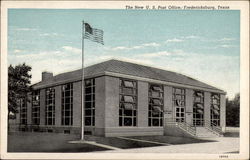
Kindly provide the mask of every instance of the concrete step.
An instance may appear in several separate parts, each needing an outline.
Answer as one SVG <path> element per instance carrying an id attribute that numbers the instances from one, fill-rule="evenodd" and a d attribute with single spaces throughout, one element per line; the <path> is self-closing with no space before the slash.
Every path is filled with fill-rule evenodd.
<path id="1" fill-rule="evenodd" d="M 178 127 L 180 126 L 172 125 L 168 125 L 164 127 L 164 135 L 170 136 L 174 136 L 187 137 L 196 137 L 196 136 L 190 133 L 182 128 Z"/>
<path id="2" fill-rule="evenodd" d="M 168 125 L 164 127 L 164 135 L 180 136 L 189 137 L 220 137 L 220 135 L 219 135 L 205 127 L 196 127 L 196 134 L 194 135 L 188 131 L 183 128 L 176 125 Z"/>

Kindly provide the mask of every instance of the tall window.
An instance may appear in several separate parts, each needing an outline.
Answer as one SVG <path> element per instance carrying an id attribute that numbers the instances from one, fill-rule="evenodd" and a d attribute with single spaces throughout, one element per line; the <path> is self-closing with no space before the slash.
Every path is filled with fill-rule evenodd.
<path id="1" fill-rule="evenodd" d="M 95 126 L 95 79 L 87 79 L 89 80 L 85 80 L 85 125 L 88 126 Z"/>
<path id="2" fill-rule="evenodd" d="M 45 102 L 46 100 L 45 115 L 45 125 L 54 125 L 55 123 L 55 89 L 53 88 L 47 88 L 46 91 L 46 97 Z"/>
<path id="3" fill-rule="evenodd" d="M 61 124 L 64 125 L 73 125 L 73 83 L 69 83 L 69 84 L 62 85 L 62 109 L 61 113 L 62 111 L 62 115 Z"/>
<path id="4" fill-rule="evenodd" d="M 220 126 L 220 99 L 219 94 L 213 93 L 211 95 L 211 115 L 210 113 L 211 119 L 211 125 Z"/>
<path id="5" fill-rule="evenodd" d="M 151 126 L 162 126 L 163 124 L 163 86 L 161 85 L 153 84 L 149 84 L 149 108 L 148 117 L 149 117 L 148 121 L 148 125 Z"/>
<path id="6" fill-rule="evenodd" d="M 120 80 L 120 92 L 119 111 L 119 126 L 136 126 L 137 122 L 137 85 L 136 81 L 121 79 Z"/>
<path id="7" fill-rule="evenodd" d="M 204 93 L 200 91 L 194 91 L 194 95 L 193 96 L 194 100 L 193 111 L 193 125 L 196 126 L 203 126 L 204 124 Z"/>
<path id="8" fill-rule="evenodd" d="M 185 89 L 177 88 L 173 88 L 173 105 L 175 109 L 175 121 L 178 122 L 185 122 Z"/>
<path id="9" fill-rule="evenodd" d="M 27 107 L 26 102 L 24 98 L 22 98 L 19 100 L 20 106 L 20 122 L 22 125 L 26 125 L 27 123 Z"/>
<path id="10" fill-rule="evenodd" d="M 32 124 L 35 125 L 39 125 L 40 123 L 40 90 L 34 90 L 36 91 L 32 92 Z"/>

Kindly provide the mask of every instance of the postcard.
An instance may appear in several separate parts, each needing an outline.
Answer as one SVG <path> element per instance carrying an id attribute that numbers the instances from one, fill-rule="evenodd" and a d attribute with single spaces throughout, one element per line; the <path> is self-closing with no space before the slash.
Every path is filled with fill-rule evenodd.
<path id="1" fill-rule="evenodd" d="M 83 1 L 3 1 L 1 7 L 1 152 L 1 159 L 248 159 L 249 151 L 249 1 Z"/>

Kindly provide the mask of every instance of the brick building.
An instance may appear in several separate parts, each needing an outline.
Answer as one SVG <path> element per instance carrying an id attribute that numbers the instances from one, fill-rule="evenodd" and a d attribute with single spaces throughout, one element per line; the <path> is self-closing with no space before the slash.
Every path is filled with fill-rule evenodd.
<path id="1" fill-rule="evenodd" d="M 132 63 L 115 60 L 111 60 L 90 66 L 85 68 L 85 130 L 93 135 L 106 136 L 156 135 L 197 136 L 219 136 L 225 130 L 225 92 L 221 90 L 191 78 L 177 73 Z M 55 76 L 51 73 L 47 72 L 42 72 L 42 81 L 33 85 L 34 92 L 29 95 L 32 101 L 28 102 L 22 101 L 20 107 L 20 113 L 19 117 L 20 121 L 19 129 L 25 131 L 54 132 L 59 133 L 80 134 L 81 128 L 81 77 L 82 69 L 70 72 L 64 73 Z"/>

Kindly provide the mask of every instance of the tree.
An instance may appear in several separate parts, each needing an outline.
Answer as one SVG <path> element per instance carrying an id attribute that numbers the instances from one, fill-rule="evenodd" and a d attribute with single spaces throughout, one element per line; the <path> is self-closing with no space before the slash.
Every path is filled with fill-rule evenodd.
<path id="1" fill-rule="evenodd" d="M 17 113 L 18 111 L 18 101 L 21 99 L 27 99 L 27 93 L 31 91 L 32 89 L 30 86 L 31 81 L 30 80 L 32 76 L 31 75 L 29 72 L 30 72 L 32 68 L 24 63 L 13 67 L 11 64 L 8 68 L 8 116 L 9 118 L 12 113 L 12 115 Z"/>
<path id="2" fill-rule="evenodd" d="M 240 95 L 239 93 L 235 95 L 234 99 L 230 100 L 227 97 L 226 102 L 226 125 L 229 126 L 239 127 L 240 119 Z"/>

